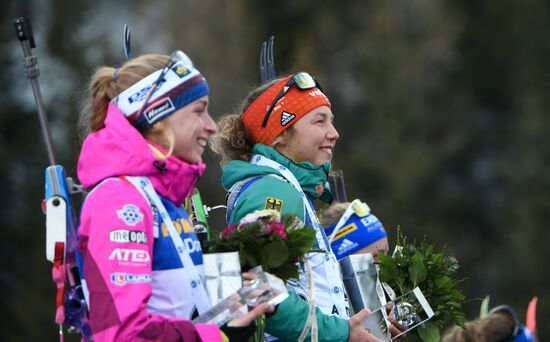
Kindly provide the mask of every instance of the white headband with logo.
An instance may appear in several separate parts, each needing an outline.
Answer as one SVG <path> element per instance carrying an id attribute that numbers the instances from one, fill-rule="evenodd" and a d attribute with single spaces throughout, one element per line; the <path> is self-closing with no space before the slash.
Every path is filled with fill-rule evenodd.
<path id="1" fill-rule="evenodd" d="M 112 101 L 134 126 L 140 130 L 147 128 L 179 109 L 203 96 L 208 95 L 208 86 L 206 80 L 198 70 L 194 68 L 189 58 L 185 55 L 186 59 L 180 60 L 171 66 L 169 70 L 161 69 L 154 72 L 130 87 L 117 96 Z M 156 86 L 149 98 L 145 107 L 142 109 L 144 102 L 156 82 Z M 163 78 L 158 80 L 162 73 L 164 73 Z"/>

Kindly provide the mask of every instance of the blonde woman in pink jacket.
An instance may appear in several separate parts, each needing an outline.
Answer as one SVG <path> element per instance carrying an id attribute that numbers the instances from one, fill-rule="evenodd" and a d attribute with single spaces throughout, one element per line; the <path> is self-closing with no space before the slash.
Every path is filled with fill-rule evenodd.
<path id="1" fill-rule="evenodd" d="M 78 238 L 78 242 L 86 296 L 90 311 L 90 323 L 95 341 L 222 341 L 224 337 L 234 340 L 246 339 L 254 330 L 252 321 L 268 309 L 267 304 L 260 305 L 243 317 L 230 322 L 220 330 L 214 325 L 193 325 L 190 320 L 210 307 L 201 279 L 203 271 L 202 250 L 182 204 L 205 169 L 201 158 L 209 137 L 218 130 L 208 111 L 208 86 L 206 80 L 183 52 L 176 52 L 172 56 L 146 55 L 128 61 L 120 68 L 100 67 L 92 77 L 87 94 L 87 103 L 79 121 L 86 134 L 78 162 L 78 177 L 89 193 L 82 208 Z"/>

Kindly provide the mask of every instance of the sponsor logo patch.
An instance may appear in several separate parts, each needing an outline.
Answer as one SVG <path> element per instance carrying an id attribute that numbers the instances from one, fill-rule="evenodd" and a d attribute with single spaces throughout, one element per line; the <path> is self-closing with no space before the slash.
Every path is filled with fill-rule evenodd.
<path id="1" fill-rule="evenodd" d="M 267 197 L 269 198 L 266 198 L 265 205 L 264 209 L 270 209 L 275 210 L 281 212 L 284 201 L 281 200 L 276 198 L 271 197 Z"/>
<path id="2" fill-rule="evenodd" d="M 122 209 L 118 210 L 117 211 L 117 215 L 126 225 L 130 226 L 134 226 L 136 225 L 143 220 L 143 215 L 138 207 L 132 204 L 125 204 Z"/>
<path id="3" fill-rule="evenodd" d="M 139 274 L 117 273 L 112 273 L 111 276 L 111 282 L 116 285 L 121 286 L 132 283 L 147 283 L 151 282 L 151 276 L 147 274 Z"/>
<path id="4" fill-rule="evenodd" d="M 182 78 L 189 74 L 190 72 L 191 71 L 187 68 L 181 65 L 177 65 L 172 68 L 172 69 L 175 73 L 175 74 L 181 78 Z"/>
<path id="5" fill-rule="evenodd" d="M 149 254 L 147 250 L 135 249 L 119 248 L 115 248 L 111 253 L 108 260 L 116 260 L 119 265 L 127 266 L 140 267 L 144 267 L 151 259 Z"/>
<path id="6" fill-rule="evenodd" d="M 118 229 L 110 232 L 109 237 L 110 241 L 118 243 L 134 243 L 147 244 L 147 237 L 144 231 L 135 231 L 124 229 Z"/>
<path id="7" fill-rule="evenodd" d="M 310 90 L 309 95 L 313 97 L 318 96 L 324 96 L 324 95 L 321 91 L 317 89 L 318 90 L 311 91 Z"/>
<path id="8" fill-rule="evenodd" d="M 184 240 L 183 238 L 184 245 L 187 250 L 188 254 L 189 253 L 201 252 L 202 251 L 200 243 L 200 241 L 192 239 L 193 238 L 185 238 Z M 177 248 L 178 252 L 185 252 L 184 250 L 180 250 L 183 248 Z"/>
<path id="9" fill-rule="evenodd" d="M 181 235 L 183 233 L 181 232 L 188 233 L 193 232 L 194 230 L 188 220 L 181 218 L 172 221 L 176 229 L 177 233 Z M 162 222 L 161 228 L 162 234 L 164 237 L 168 237 L 169 235 L 166 225 Z"/>
<path id="10" fill-rule="evenodd" d="M 131 105 L 134 102 L 144 100 L 150 89 L 151 89 L 152 85 L 147 85 L 145 87 L 133 94 L 128 97 L 128 101 Z M 165 77 L 157 84 L 157 91 L 159 90 L 166 81 Z"/>
<path id="11" fill-rule="evenodd" d="M 321 196 L 322 192 L 323 194 L 324 189 L 322 184 L 318 185 L 315 188 L 316 191 L 318 196 Z"/>
<path id="12" fill-rule="evenodd" d="M 367 227 L 367 231 L 370 233 L 376 230 L 383 229 L 383 226 L 381 222 L 375 216 L 371 214 L 361 219 L 361 223 L 366 227 Z"/>
<path id="13" fill-rule="evenodd" d="M 349 251 L 358 246 L 359 246 L 358 243 L 352 241 L 347 239 L 344 239 L 342 243 L 339 247 L 337 252 L 339 256 Z"/>
<path id="14" fill-rule="evenodd" d="M 174 111 L 175 111 L 175 107 L 172 101 L 168 96 L 158 101 L 153 104 L 146 109 L 143 114 L 147 121 L 151 123 L 155 121 L 160 117 L 160 118 Z"/>
<path id="15" fill-rule="evenodd" d="M 333 305 L 332 311 L 332 315 L 339 315 L 339 313 L 337 309 L 336 305 Z"/>
<path id="16" fill-rule="evenodd" d="M 294 119 L 297 117 L 294 114 L 283 111 L 281 117 L 281 125 L 284 126 L 285 126 Z"/>
<path id="17" fill-rule="evenodd" d="M 334 238 L 334 242 L 335 241 L 356 230 L 357 230 L 357 225 L 354 223 L 352 223 L 348 225 L 341 228 L 336 234 Z"/>

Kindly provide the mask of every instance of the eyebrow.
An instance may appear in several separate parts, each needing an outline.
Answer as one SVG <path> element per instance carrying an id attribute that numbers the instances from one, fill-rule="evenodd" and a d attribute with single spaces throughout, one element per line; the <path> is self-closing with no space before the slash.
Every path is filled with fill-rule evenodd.
<path id="1" fill-rule="evenodd" d="M 329 114 L 324 112 L 318 112 L 320 113 L 316 113 L 315 117 L 319 117 L 320 116 L 324 118 L 325 119 L 330 119 L 328 120 L 332 121 L 334 120 L 334 116 L 333 114 Z"/>
<path id="2" fill-rule="evenodd" d="M 195 107 L 200 106 L 201 106 L 201 105 L 206 107 L 208 106 L 208 102 L 204 100 L 199 101 L 197 102 Z"/>

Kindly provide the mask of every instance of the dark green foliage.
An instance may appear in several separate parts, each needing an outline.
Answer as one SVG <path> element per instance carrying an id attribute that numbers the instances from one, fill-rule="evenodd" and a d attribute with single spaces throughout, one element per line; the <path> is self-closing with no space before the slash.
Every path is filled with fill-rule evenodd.
<path id="1" fill-rule="evenodd" d="M 387 283 L 395 290 L 398 297 L 403 294 L 408 292 L 418 286 L 421 290 L 434 311 L 435 315 L 424 327 L 416 330 L 413 334 L 419 334 L 424 341 L 439 341 L 440 330 L 453 325 L 463 326 L 465 317 L 462 307 L 465 297 L 457 287 L 461 282 L 457 277 L 457 271 L 459 267 L 458 261 L 454 257 L 433 251 L 435 246 L 424 238 L 420 244 L 408 242 L 406 237 L 398 229 L 397 248 L 392 257 L 378 252 L 380 264 L 380 280 Z"/>

